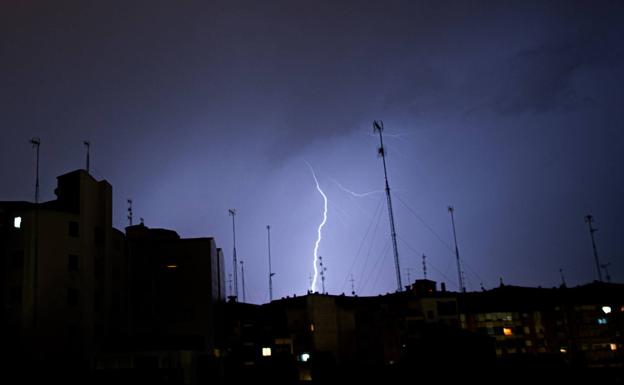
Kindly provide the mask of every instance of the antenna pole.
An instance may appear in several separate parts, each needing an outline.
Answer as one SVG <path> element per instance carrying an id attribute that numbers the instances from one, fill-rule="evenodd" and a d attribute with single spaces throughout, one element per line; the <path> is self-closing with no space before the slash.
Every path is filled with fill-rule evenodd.
<path id="1" fill-rule="evenodd" d="M 590 235 L 591 238 L 593 251 L 598 277 L 599 282 L 603 282 L 601 273 L 599 260 L 597 252 L 596 243 L 595 244 L 594 233 L 599 229 L 593 228 L 593 216 L 588 214 L 585 218 L 585 222 L 588 223 Z"/>
<path id="2" fill-rule="evenodd" d="M 566 283 L 564 275 L 563 270 L 562 268 L 559 269 L 561 280 L 561 285 L 562 287 L 566 287 Z"/>
<path id="3" fill-rule="evenodd" d="M 33 278 L 33 327 L 36 327 L 37 323 L 37 313 L 38 291 L 38 274 L 39 242 L 39 205 L 38 207 L 39 199 L 39 165 L 40 143 L 40 138 L 34 137 L 29 141 L 36 150 L 36 169 L 35 192 L 35 238 L 34 245 Z"/>
<path id="4" fill-rule="evenodd" d="M 246 302 L 245 286 L 244 269 L 244 261 L 241 260 L 240 262 L 241 268 L 242 288 L 243 303 Z"/>
<path id="5" fill-rule="evenodd" d="M 87 150 L 86 155 L 86 169 L 87 173 L 90 173 L 90 142 L 85 140 L 83 143 L 86 147 Z"/>
<path id="6" fill-rule="evenodd" d="M 424 278 L 426 281 L 427 277 L 427 273 L 426 260 L 426 256 L 424 253 L 422 256 L 422 260 L 423 272 Z"/>
<path id="7" fill-rule="evenodd" d="M 454 210 L 453 206 L 448 206 L 448 210 L 451 216 L 453 232 L 455 248 L 456 259 L 458 272 L 458 277 L 459 289 L 462 293 L 466 291 L 463 280 L 458 247 L 457 241 L 455 224 L 454 219 Z"/>
<path id="8" fill-rule="evenodd" d="M 611 264 L 612 263 L 608 263 L 604 264 L 601 264 L 601 266 L 605 271 L 605 272 L 607 283 L 611 283 L 611 278 L 609 274 L 608 268 Z"/>
<path id="9" fill-rule="evenodd" d="M 351 278 L 350 280 L 351 282 L 352 292 L 351 292 L 354 297 L 355 295 L 355 290 L 354 281 L 355 281 L 353 277 L 353 274 L 351 274 Z"/>
<path id="10" fill-rule="evenodd" d="M 228 275 L 228 283 L 230 296 L 233 296 L 232 287 L 232 275 L 230 272 Z"/>
<path id="11" fill-rule="evenodd" d="M 127 218 L 129 222 L 129 226 L 132 226 L 133 224 L 133 216 L 132 203 L 133 203 L 132 199 L 127 199 L 128 206 L 127 213 L 128 211 Z"/>
<path id="12" fill-rule="evenodd" d="M 35 203 L 39 203 L 39 162 L 40 138 L 36 137 L 34 137 L 29 141 L 32 145 L 32 147 L 36 149 L 36 170 L 35 191 Z"/>
<path id="13" fill-rule="evenodd" d="M 233 240 L 233 280 L 234 292 L 231 294 L 235 297 L 235 301 L 238 297 L 238 292 L 237 269 L 237 261 L 236 246 L 235 225 L 235 221 L 236 209 L 229 209 L 228 211 L 230 216 L 232 217 Z"/>
<path id="14" fill-rule="evenodd" d="M 322 283 L 322 294 L 326 294 L 325 285 L 325 271 L 327 270 L 325 266 L 324 268 L 322 256 L 317 257 L 319 258 L 320 271 Z"/>
<path id="15" fill-rule="evenodd" d="M 273 298 L 273 291 L 272 278 L 274 274 L 273 272 L 272 274 L 271 259 L 271 245 L 270 228 L 270 224 L 265 227 L 267 228 L 268 244 L 268 252 L 269 274 L 269 301 L 272 302 Z"/>
<path id="16" fill-rule="evenodd" d="M 385 158 L 385 150 L 384 150 L 382 133 L 383 129 L 383 121 L 373 121 L 373 127 L 375 132 L 379 132 L 380 146 L 377 153 L 382 157 L 385 181 L 385 189 L 387 198 L 387 202 L 393 249 L 397 283 L 397 291 L 402 291 L 401 274 L 400 270 L 399 257 L 396 238 L 396 232 L 393 213 L 391 197 L 389 184 L 387 174 L 387 168 Z"/>

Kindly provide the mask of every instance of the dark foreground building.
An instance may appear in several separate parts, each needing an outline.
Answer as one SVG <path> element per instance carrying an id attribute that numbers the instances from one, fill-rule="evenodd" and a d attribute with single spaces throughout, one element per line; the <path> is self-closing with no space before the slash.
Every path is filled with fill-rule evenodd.
<path id="1" fill-rule="evenodd" d="M 57 379 L 63 382 L 142 380 L 188 383 L 206 381 L 214 367 L 213 358 L 219 354 L 215 340 L 224 296 L 222 254 L 212 238 L 182 239 L 173 231 L 148 228 L 142 225 L 128 227 L 125 234 L 112 227 L 112 187 L 107 181 L 97 181 L 85 171 L 79 170 L 58 177 L 57 200 L 38 204 L 27 202 L 0 202 L 0 310 L 1 368 L 6 377 L 26 382 Z"/>

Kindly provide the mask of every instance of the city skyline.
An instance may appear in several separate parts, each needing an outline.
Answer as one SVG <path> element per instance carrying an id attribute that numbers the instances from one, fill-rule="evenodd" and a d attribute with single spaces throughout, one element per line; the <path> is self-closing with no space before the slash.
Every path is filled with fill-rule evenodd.
<path id="1" fill-rule="evenodd" d="M 57 176 L 85 166 L 86 154 L 83 141 L 90 141 L 90 172 L 113 185 L 113 226 L 122 229 L 127 225 L 126 199 L 132 199 L 135 224 L 143 217 L 148 227 L 173 229 L 184 237 L 213 236 L 225 253 L 226 275 L 232 271 L 232 242 L 230 208 L 236 208 L 237 254 L 246 267 L 247 302 L 266 303 L 269 297 L 266 226 L 270 224 L 274 298 L 304 294 L 309 286 L 313 249 L 324 205 L 306 163 L 311 164 L 328 199 L 328 217 L 319 251 L 328 270 L 325 285 L 331 294 L 350 293 L 352 274 L 358 295 L 394 292 L 396 284 L 385 202 L 383 171 L 372 121 L 383 120 L 403 282 L 422 277 L 422 253 L 427 256 L 428 278 L 458 290 L 449 206 L 454 206 L 459 248 L 468 291 L 497 287 L 501 276 L 505 283 L 526 286 L 559 286 L 561 268 L 569 287 L 597 280 L 586 215 L 593 214 L 599 263 L 608 264 L 612 282 L 623 282 L 621 241 L 624 183 L 620 167 L 624 162 L 621 103 L 624 78 L 622 71 L 622 5 L 605 1 L 593 6 L 580 2 L 480 4 L 390 2 L 292 5 L 278 2 L 260 6 L 251 2 L 172 5 L 163 2 L 105 6 L 66 1 L 51 5 L 6 3 L 1 6 L 2 80 L 1 200 L 34 200 L 35 155 L 28 140 L 41 137 L 40 202 L 52 199 Z"/>

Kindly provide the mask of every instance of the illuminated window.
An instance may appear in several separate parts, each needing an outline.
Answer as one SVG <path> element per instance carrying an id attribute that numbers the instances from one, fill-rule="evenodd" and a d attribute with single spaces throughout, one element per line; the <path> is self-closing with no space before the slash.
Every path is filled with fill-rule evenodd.
<path id="1" fill-rule="evenodd" d="M 617 345 L 615 343 L 611 343 L 610 345 L 610 349 L 613 351 L 616 351 L 617 349 Z"/>
<path id="2" fill-rule="evenodd" d="M 564 354 L 567 353 L 567 349 L 565 348 L 560 348 L 560 352 Z"/>
<path id="3" fill-rule="evenodd" d="M 262 350 L 262 355 L 263 357 L 267 357 L 271 356 L 271 348 L 269 347 L 263 347 Z"/>
<path id="4" fill-rule="evenodd" d="M 509 336 L 513 335 L 513 332 L 511 328 L 503 328 L 503 333 L 505 336 Z"/>
<path id="5" fill-rule="evenodd" d="M 20 217 L 15 217 L 14 220 L 14 228 L 18 228 L 17 229 L 21 228 L 21 226 L 22 218 Z"/>
<path id="6" fill-rule="evenodd" d="M 313 323 L 311 323 L 310 326 L 310 331 L 313 332 L 315 331 L 315 327 Z"/>
<path id="7" fill-rule="evenodd" d="M 179 268 L 178 267 L 178 265 L 176 264 L 170 264 L 166 265 L 166 268 L 171 270 Z"/>
<path id="8" fill-rule="evenodd" d="M 300 360 L 303 362 L 307 362 L 310 358 L 310 354 L 308 353 L 302 353 L 300 356 Z"/>
<path id="9" fill-rule="evenodd" d="M 610 314 L 612 310 L 610 306 L 604 306 L 603 305 L 602 310 L 605 314 Z"/>
<path id="10" fill-rule="evenodd" d="M 599 318 L 598 317 L 597 322 L 599 325 L 603 325 L 607 324 L 607 319 L 605 318 Z"/>

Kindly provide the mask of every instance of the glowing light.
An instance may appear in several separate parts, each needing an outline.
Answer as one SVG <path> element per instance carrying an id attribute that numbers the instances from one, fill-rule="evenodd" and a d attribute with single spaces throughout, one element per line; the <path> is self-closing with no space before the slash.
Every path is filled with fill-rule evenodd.
<path id="1" fill-rule="evenodd" d="M 612 351 L 616 351 L 617 349 L 617 344 L 613 343 L 610 344 L 610 348 Z"/>
<path id="2" fill-rule="evenodd" d="M 603 305 L 602 310 L 605 314 L 610 314 L 612 310 L 610 306 L 604 306 Z"/>
<path id="3" fill-rule="evenodd" d="M 505 336 L 509 336 L 513 335 L 513 332 L 511 328 L 503 328 L 503 333 Z"/>
<path id="4" fill-rule="evenodd" d="M 169 269 L 177 269 L 178 267 L 178 265 L 176 264 L 170 264 L 166 265 L 166 268 Z"/>
<path id="5" fill-rule="evenodd" d="M 22 218 L 20 217 L 15 217 L 14 220 L 14 228 L 18 228 L 17 229 L 21 228 L 21 226 Z"/>
<path id="6" fill-rule="evenodd" d="M 302 353 L 300 356 L 300 360 L 303 362 L 307 362 L 310 358 L 310 354 L 308 353 Z"/>
<path id="7" fill-rule="evenodd" d="M 269 347 L 263 347 L 262 350 L 262 356 L 265 357 L 270 357 L 272 355 L 271 348 Z"/>
<path id="8" fill-rule="evenodd" d="M 318 192 L 322 195 L 324 202 L 323 220 L 319 225 L 317 229 L 317 239 L 315 243 L 313 254 L 314 257 L 313 262 L 314 274 L 310 289 L 312 292 L 316 292 L 316 285 L 318 274 L 318 269 L 317 265 L 318 259 L 318 250 L 322 235 L 321 231 L 325 224 L 327 220 L 327 210 L 328 202 L 327 198 L 322 189 L 321 189 L 314 171 L 310 165 L 308 164 L 313 177 L 315 181 Z"/>
<path id="9" fill-rule="evenodd" d="M 564 354 L 567 353 L 567 349 L 565 348 L 560 348 L 560 352 Z"/>

